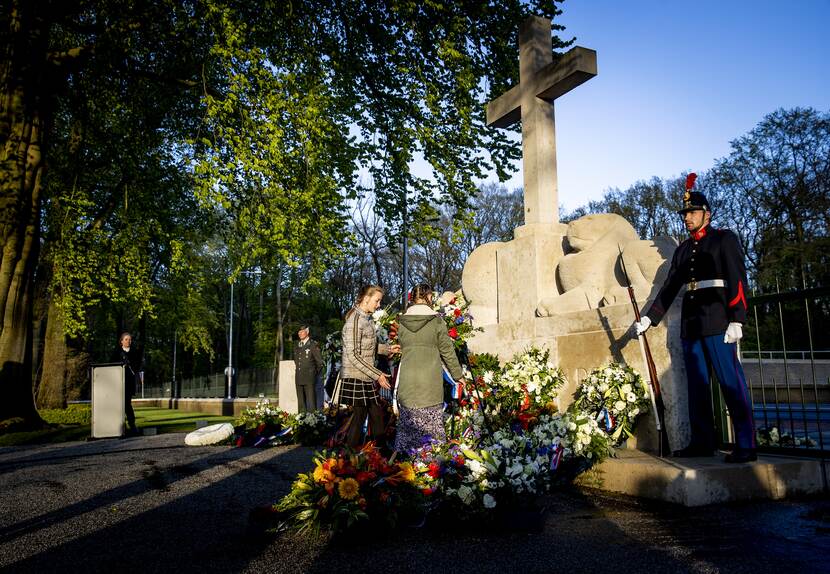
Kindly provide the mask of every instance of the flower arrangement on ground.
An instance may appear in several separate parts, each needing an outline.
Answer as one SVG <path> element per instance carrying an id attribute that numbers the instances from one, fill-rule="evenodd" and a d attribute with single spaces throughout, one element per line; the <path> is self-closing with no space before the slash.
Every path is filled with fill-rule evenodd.
<path id="1" fill-rule="evenodd" d="M 324 527 L 340 533 L 361 521 L 377 521 L 378 525 L 395 526 L 400 515 L 413 501 L 420 502 L 422 495 L 415 483 L 415 471 L 411 462 L 395 462 L 384 457 L 373 443 L 368 443 L 357 453 L 346 449 L 336 452 L 322 451 L 314 456 L 315 467 L 311 472 L 299 475 L 290 492 L 275 507 L 288 524 L 302 530 L 318 530 Z"/>
<path id="2" fill-rule="evenodd" d="M 253 407 L 246 408 L 236 420 L 233 426 L 243 426 L 247 429 L 256 428 L 263 425 L 280 429 L 284 427 L 287 421 L 289 414 L 270 403 L 269 399 L 263 399 Z"/>
<path id="3" fill-rule="evenodd" d="M 311 412 L 299 413 L 292 416 L 289 420 L 289 424 L 292 430 L 292 438 L 295 443 L 307 446 L 314 446 L 323 444 L 333 432 L 335 423 L 334 417 L 328 417 L 324 411 L 315 411 Z"/>
<path id="4" fill-rule="evenodd" d="M 290 423 L 291 415 L 271 404 L 268 399 L 263 399 L 254 406 L 244 410 L 234 423 L 235 437 L 232 442 L 237 446 L 266 446 L 289 441 L 288 436 L 291 432 Z"/>
<path id="5" fill-rule="evenodd" d="M 290 414 L 272 405 L 267 398 L 246 410 L 237 418 L 234 425 L 236 437 L 234 443 L 238 446 L 269 446 L 293 443 L 309 446 L 321 445 L 333 434 L 338 414 L 336 409 Z"/>
<path id="6" fill-rule="evenodd" d="M 549 350 L 532 347 L 527 350 L 518 354 L 508 363 L 504 367 L 493 382 L 498 388 L 497 395 L 501 404 L 508 404 L 521 411 L 543 408 L 553 411 L 557 410 L 557 397 L 559 389 L 565 385 L 565 379 L 561 370 L 550 362 Z"/>
<path id="7" fill-rule="evenodd" d="M 648 410 L 650 403 L 649 392 L 645 382 L 639 374 L 629 366 L 612 363 L 606 366 L 595 369 L 578 385 L 575 395 L 575 400 L 569 410 L 589 414 L 595 418 L 600 425 L 611 437 L 617 446 L 623 443 L 628 437 L 632 436 L 637 418 Z"/>
<path id="8" fill-rule="evenodd" d="M 452 515 L 479 515 L 497 507 L 515 507 L 532 501 L 534 496 L 547 492 L 553 485 L 570 482 L 576 474 L 610 455 L 612 451 L 610 439 L 591 416 L 555 413 L 540 415 L 528 429 L 515 425 L 498 428 L 490 435 L 478 429 L 474 432 L 463 432 L 462 437 L 448 444 L 429 443 L 412 454 L 419 486 L 425 494 L 450 506 Z M 474 425 L 481 424 L 483 414 L 477 409 L 469 409 L 468 419 Z"/>
<path id="9" fill-rule="evenodd" d="M 314 472 L 298 476 L 291 493 L 275 507 L 290 516 L 290 523 L 299 529 L 327 527 L 337 531 L 361 521 L 397 521 L 402 508 L 412 508 L 415 516 L 436 512 L 448 517 L 491 517 L 496 513 L 533 505 L 536 497 L 557 485 L 570 482 L 576 475 L 613 453 L 612 438 L 599 423 L 594 413 L 575 409 L 566 413 L 557 412 L 556 393 L 565 383 L 562 373 L 550 363 L 547 351 L 534 348 L 518 355 L 501 369 L 493 356 L 474 356 L 471 362 L 473 376 L 465 398 L 447 421 L 449 443 L 427 442 L 413 452 L 399 454 L 410 459 L 412 463 L 395 463 L 382 457 L 373 445 L 359 453 L 317 454 Z"/>

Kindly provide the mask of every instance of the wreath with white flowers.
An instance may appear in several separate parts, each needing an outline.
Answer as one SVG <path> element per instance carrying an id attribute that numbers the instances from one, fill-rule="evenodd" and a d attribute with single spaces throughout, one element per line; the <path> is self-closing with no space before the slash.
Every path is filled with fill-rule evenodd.
<path id="1" fill-rule="evenodd" d="M 547 349 L 531 348 L 515 356 L 512 361 L 505 365 L 495 382 L 499 389 L 500 398 L 508 400 L 515 399 L 525 408 L 534 407 L 543 407 L 555 403 L 559 390 L 565 383 L 565 378 L 561 370 L 550 362 L 550 354 Z"/>
<path id="2" fill-rule="evenodd" d="M 612 363 L 606 366 L 595 369 L 579 384 L 575 393 L 575 400 L 570 410 L 590 414 L 611 437 L 617 446 L 623 443 L 628 437 L 632 436 L 638 417 L 648 411 L 650 401 L 649 392 L 644 379 L 633 369 L 626 365 Z"/>
<path id="3" fill-rule="evenodd" d="M 290 418 L 288 423 L 292 429 L 294 441 L 299 444 L 307 446 L 319 445 L 323 443 L 333 430 L 333 422 L 321 411 L 312 411 L 314 412 L 297 413 Z"/>

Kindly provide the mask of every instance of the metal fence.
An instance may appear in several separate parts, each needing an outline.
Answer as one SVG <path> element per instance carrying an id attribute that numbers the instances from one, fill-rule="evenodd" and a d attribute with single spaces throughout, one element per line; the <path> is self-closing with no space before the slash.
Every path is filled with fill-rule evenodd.
<path id="1" fill-rule="evenodd" d="M 144 398 L 222 398 L 226 396 L 226 376 L 222 373 L 207 375 L 177 380 L 174 386 L 172 381 L 161 385 L 148 385 L 143 389 L 138 389 L 137 396 Z M 235 397 L 239 398 L 262 397 L 276 398 L 278 394 L 274 368 L 253 368 L 239 370 L 235 377 Z"/>
<path id="2" fill-rule="evenodd" d="M 749 313 L 742 343 L 741 356 L 750 391 L 759 450 L 788 454 L 827 456 L 830 449 L 830 351 L 828 343 L 830 332 L 830 288 L 818 288 L 760 295 L 748 299 Z M 715 405 L 721 416 L 716 418 L 723 446 L 730 445 L 733 436 L 727 410 L 716 385 L 712 385 Z"/>

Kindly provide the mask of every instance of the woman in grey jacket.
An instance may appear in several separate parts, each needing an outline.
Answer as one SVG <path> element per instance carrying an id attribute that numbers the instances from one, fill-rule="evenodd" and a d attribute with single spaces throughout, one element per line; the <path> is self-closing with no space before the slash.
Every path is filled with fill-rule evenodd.
<path id="1" fill-rule="evenodd" d="M 399 452 L 409 453 L 420 447 L 429 439 L 444 442 L 446 438 L 443 421 L 443 390 L 442 361 L 446 366 L 454 380 L 462 380 L 463 374 L 444 320 L 432 309 L 432 287 L 427 284 L 419 284 L 413 290 L 413 305 L 397 319 L 399 324 L 397 334 L 402 354 L 397 385 L 397 397 L 399 412 L 395 447 Z"/>
<path id="2" fill-rule="evenodd" d="M 338 404 L 353 406 L 353 414 L 347 431 L 346 445 L 356 449 L 361 443 L 363 426 L 369 416 L 368 439 L 382 441 L 384 435 L 383 412 L 377 391 L 376 385 L 387 389 L 391 388 L 387 375 L 375 367 L 375 354 L 395 354 L 400 348 L 396 345 L 378 345 L 372 313 L 378 309 L 384 293 L 382 287 L 371 285 L 362 288 L 357 298 L 356 304 L 346 315 L 342 333 L 343 352 L 342 357 L 342 368 L 340 378 L 341 386 L 334 399 Z"/>

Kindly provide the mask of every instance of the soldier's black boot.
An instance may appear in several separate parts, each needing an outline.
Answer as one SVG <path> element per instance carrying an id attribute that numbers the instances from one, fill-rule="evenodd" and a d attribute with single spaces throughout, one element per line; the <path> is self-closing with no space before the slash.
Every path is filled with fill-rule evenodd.
<path id="1" fill-rule="evenodd" d="M 755 449 L 747 449 L 735 448 L 732 453 L 727 454 L 724 459 L 725 462 L 730 463 L 743 463 L 755 461 L 757 460 L 757 454 Z"/>
<path id="2" fill-rule="evenodd" d="M 682 449 L 673 452 L 673 457 L 683 458 L 700 457 L 712 457 L 714 454 L 713 449 L 699 446 L 690 445 Z"/>

